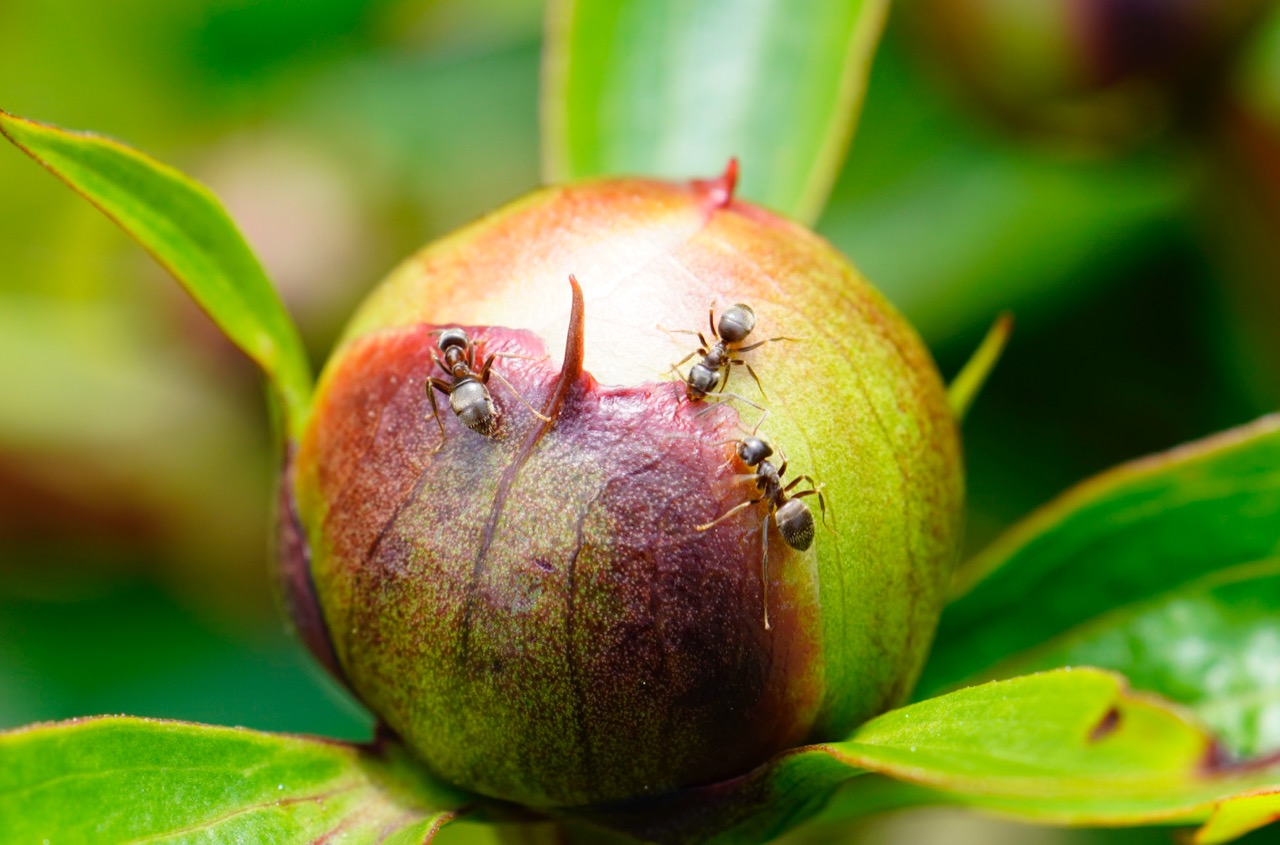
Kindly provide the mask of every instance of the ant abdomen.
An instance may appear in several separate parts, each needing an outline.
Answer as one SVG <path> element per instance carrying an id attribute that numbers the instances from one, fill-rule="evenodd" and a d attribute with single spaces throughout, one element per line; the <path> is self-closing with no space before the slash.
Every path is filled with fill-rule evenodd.
<path id="1" fill-rule="evenodd" d="M 781 537 L 790 547 L 798 551 L 805 551 L 810 548 L 815 537 L 816 528 L 814 518 L 811 511 L 804 502 L 796 498 L 791 498 L 775 511 L 774 517 Z"/>
<path id="2" fill-rule="evenodd" d="M 716 327 L 719 337 L 727 343 L 734 344 L 739 343 L 745 339 L 755 327 L 756 318 L 753 309 L 745 303 L 737 303 L 723 313 L 720 317 Z"/>

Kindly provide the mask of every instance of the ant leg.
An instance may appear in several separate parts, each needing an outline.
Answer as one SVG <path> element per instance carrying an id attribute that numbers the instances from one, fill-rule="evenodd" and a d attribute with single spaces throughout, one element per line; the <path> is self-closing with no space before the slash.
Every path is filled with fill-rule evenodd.
<path id="1" fill-rule="evenodd" d="M 762 587 L 762 600 L 764 615 L 764 629 L 767 631 L 771 629 L 768 613 L 768 526 L 770 514 L 766 513 L 761 525 L 762 545 L 761 579 Z"/>
<path id="2" fill-rule="evenodd" d="M 777 453 L 780 460 L 780 464 L 778 468 L 778 475 L 780 478 L 785 475 L 788 464 L 788 459 L 780 444 L 774 442 L 773 446 Z M 789 486 L 783 489 L 785 490 L 790 490 Z"/>
<path id="3" fill-rule="evenodd" d="M 736 347 L 735 351 L 741 353 L 750 351 L 772 342 L 801 342 L 801 339 L 784 336 L 769 338 L 744 347 Z"/>
<path id="4" fill-rule="evenodd" d="M 686 334 L 696 336 L 700 342 L 700 348 L 694 353 L 691 353 L 689 357 L 693 357 L 694 354 L 698 354 L 705 355 L 709 353 L 710 345 L 702 333 L 697 331 L 690 330 L 668 329 L 658 324 L 658 329 L 669 334 Z"/>
<path id="5" fill-rule="evenodd" d="M 696 526 L 696 531 L 705 531 L 745 509 L 764 500 L 758 497 L 757 499 L 748 500 L 740 503 L 710 522 Z"/>
<path id="6" fill-rule="evenodd" d="M 762 416 L 760 417 L 755 425 L 751 430 L 752 436 L 755 436 L 758 431 L 765 420 L 769 415 L 769 411 L 767 409 L 763 411 Z"/>
<path id="7" fill-rule="evenodd" d="M 767 401 L 768 397 L 762 383 L 754 369 L 745 360 L 737 358 L 726 359 L 726 365 L 741 365 L 745 367 L 757 385 L 763 398 Z M 722 383 L 721 392 L 723 392 L 724 385 Z M 725 384 L 728 380 L 726 376 Z"/>
<path id="8" fill-rule="evenodd" d="M 698 350 L 690 353 L 680 360 L 672 365 L 670 371 L 673 372 L 678 372 L 678 368 L 692 358 L 699 354 L 701 350 Z"/>
<path id="9" fill-rule="evenodd" d="M 693 416 L 693 420 L 700 420 L 703 416 L 722 408 L 732 410 L 731 407 L 724 403 L 711 401 L 713 402 L 705 402 L 705 406 L 696 412 Z M 738 440 L 730 440 L 729 442 L 736 443 Z"/>
<path id="10" fill-rule="evenodd" d="M 759 429 L 769 414 L 769 410 L 758 404 L 737 394 L 721 393 L 715 396 L 732 399 L 736 399 L 762 412 L 762 415 L 757 422 L 754 427 L 749 430 L 753 436 Z M 725 403 L 717 399 L 716 401 L 708 402 L 708 406 L 695 414 L 696 419 Z"/>
<path id="11" fill-rule="evenodd" d="M 745 367 L 757 385 L 763 398 L 768 402 L 768 397 L 761 381 L 756 373 L 749 363 L 742 362 Z"/>
<path id="12" fill-rule="evenodd" d="M 452 388 L 451 384 L 440 379 L 432 377 L 428 377 L 426 386 L 426 390 L 431 406 L 434 418 L 440 430 L 441 436 L 441 446 L 446 435 L 442 420 L 441 419 L 439 413 L 434 390 L 438 390 L 446 395 L 450 394 Z"/>
<path id="13" fill-rule="evenodd" d="M 516 353 L 499 352 L 493 354 L 489 357 L 496 358 L 504 358 L 530 360 L 544 360 L 550 358 L 549 354 L 544 353 L 543 355 L 539 356 L 528 355 Z"/>
<path id="14" fill-rule="evenodd" d="M 820 486 L 815 484 L 810 476 L 802 476 L 795 481 L 806 479 L 811 483 L 816 485 L 811 489 L 792 494 L 791 498 L 800 498 L 808 496 L 816 495 L 819 501 L 823 525 L 834 533 L 839 533 L 827 523 L 827 507 L 825 503 L 825 498 Z"/>
<path id="15" fill-rule="evenodd" d="M 492 361 L 492 356 L 482 371 L 485 377 L 483 380 L 487 380 L 488 375 L 494 376 L 503 383 L 510 392 L 514 395 L 537 417 L 545 422 L 551 422 L 552 418 L 545 415 L 532 406 L 511 384 L 500 372 L 491 369 L 490 365 Z"/>
<path id="16" fill-rule="evenodd" d="M 715 324 L 714 313 L 714 300 L 709 307 L 709 325 L 712 336 L 719 340 L 721 340 Z M 704 346 L 706 345 L 704 339 Z"/>
<path id="17" fill-rule="evenodd" d="M 801 482 L 806 481 L 811 485 L 811 490 L 795 494 L 796 496 L 804 495 L 811 495 L 815 492 L 819 492 L 823 487 L 810 475 L 800 475 L 793 479 L 783 488 L 784 492 L 788 492 Z"/>

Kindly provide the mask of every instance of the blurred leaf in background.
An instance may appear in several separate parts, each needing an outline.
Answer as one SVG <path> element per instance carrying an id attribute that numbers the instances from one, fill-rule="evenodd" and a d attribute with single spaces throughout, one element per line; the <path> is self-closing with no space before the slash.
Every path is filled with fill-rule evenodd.
<path id="1" fill-rule="evenodd" d="M 901 0 L 876 60 L 854 148 L 818 225 L 917 325 L 951 376 L 1001 309 L 1017 312 L 1015 340 L 965 425 L 971 496 L 970 541 L 975 548 L 1074 482 L 1117 463 L 1240 424 L 1280 405 L 1280 238 L 1280 13 L 1275 2 L 1244 3 L 1239 21 L 1224 4 L 1166 4 L 1226 16 L 1203 60 L 1150 61 L 1112 38 L 1109 68 L 1137 68 L 1140 86 L 1082 85 L 1080 43 L 982 40 L 1038 23 L 1059 34 L 1067 7 L 1106 6 L 1081 0 Z M 256 375 L 128 239 L 18 155 L 0 155 L 0 256 L 0 352 L 0 662 L 0 727 L 106 711 L 358 738 L 370 720 L 329 688 L 280 624 L 268 599 L 267 516 L 275 470 Z M 224 199 L 299 321 L 315 363 L 321 361 L 352 304 L 395 263 L 430 239 L 533 187 L 538 179 L 537 99 L 543 4 L 518 0 L 120 1 L 8 0 L 0 11 L 0 107 L 118 136 L 202 179 Z M 1222 636 L 1269 636 L 1266 620 L 1249 615 L 1252 570 L 1156 596 L 1106 629 L 1075 631 L 1058 649 L 1102 654 L 1115 630 L 1146 636 L 1179 612 L 1208 617 L 1228 606 L 1253 623 Z M 1000 827 L 943 813 L 863 828 L 865 841 L 961 841 L 1167 841 L 1163 831 L 1073 832 Z M 991 78 L 1025 83 L 1023 115 L 1009 92 L 983 89 Z M 1076 100 L 1041 111 L 1055 83 Z M 1012 75 L 1001 69 L 1004 59 L 1044 63 Z M 964 55 L 937 46 L 943 21 L 951 36 Z M 1154 70 L 1176 66 L 1171 87 Z M 1266 26 L 1238 22 L 1267 12 Z"/>
<path id="2" fill-rule="evenodd" d="M 79 200 L 19 157 L 0 156 L 0 181 L 11 201 L 0 206 L 0 344 L 6 362 L 0 380 L 0 473 L 0 726 L 111 711 L 349 737 L 367 736 L 369 718 L 327 683 L 285 630 L 272 601 L 267 554 L 274 467 L 256 373 L 135 245 Z M 180 4 L 132 0 L 106 7 L 15 0 L 0 11 L 0 101 L 9 109 L 117 135 L 197 176 L 223 198 L 298 318 L 314 357 L 321 361 L 353 302 L 397 261 L 422 243 L 536 184 L 536 98 L 540 2 L 208 2 Z"/>

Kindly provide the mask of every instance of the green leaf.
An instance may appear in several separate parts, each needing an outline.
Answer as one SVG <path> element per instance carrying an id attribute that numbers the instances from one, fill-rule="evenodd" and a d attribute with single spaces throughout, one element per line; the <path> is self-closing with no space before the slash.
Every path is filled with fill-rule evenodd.
<path id="1" fill-rule="evenodd" d="M 185 287 L 230 339 L 263 369 L 282 408 L 290 437 L 297 439 L 308 411 L 312 381 L 308 361 L 298 333 L 265 273 L 224 209 L 208 189 L 173 169 L 119 143 L 100 136 L 70 132 L 0 111 L 0 133 L 92 203 L 136 240 Z"/>
<path id="2" fill-rule="evenodd" d="M 1113 608 L 1143 600 L 1223 568 L 1271 558 L 1280 552 L 1280 415 L 1274 415 L 1201 441 L 1115 468 L 1076 487 L 1014 527 L 957 573 L 957 598 L 944 612 L 934 649 L 921 682 L 922 693 L 944 688 L 990 668 L 1002 659 L 1039 644 Z"/>
<path id="3" fill-rule="evenodd" d="M 948 400 L 953 414 L 957 420 L 962 421 L 997 363 L 1008 341 L 1013 328 L 1013 316 L 1006 311 L 998 317 L 977 349 L 948 387 Z"/>
<path id="4" fill-rule="evenodd" d="M 549 182 L 622 174 L 683 178 L 718 174 L 732 156 L 742 164 L 741 195 L 810 223 L 819 215 L 840 166 L 859 112 L 873 53 L 886 15 L 889 0 L 813 0 L 800 10 L 792 3 L 770 0 L 748 4 L 721 0 L 557 0 L 549 5 L 542 102 L 544 175 Z"/>
<path id="5" fill-rule="evenodd" d="M 1218 805 L 1208 820 L 1192 839 L 1194 845 L 1216 845 L 1228 842 L 1275 821 L 1280 817 L 1280 787 L 1264 789 L 1225 801 Z"/>
<path id="6" fill-rule="evenodd" d="M 1280 782 L 1280 768 L 1227 768 L 1215 763 L 1213 739 L 1187 717 L 1158 699 L 1130 692 L 1123 677 L 1093 669 L 1055 671 L 968 688 L 887 713 L 861 726 L 848 740 L 803 747 L 783 754 L 742 780 L 592 815 L 593 821 L 664 842 L 715 842 L 762 841 L 816 811 L 826 797 L 842 783 L 870 772 L 888 776 L 899 783 L 868 779 L 881 792 L 872 802 L 858 802 L 857 782 L 838 798 L 851 804 L 824 812 L 826 820 L 870 809 L 939 803 L 963 805 L 1039 823 L 1110 826 L 1195 823 L 1210 817 L 1218 801 Z"/>
<path id="7" fill-rule="evenodd" d="M 72 845 L 83 843 L 313 842 L 340 834 L 343 843 L 403 842 L 422 843 L 465 806 L 466 797 L 429 779 L 394 747 L 360 748 L 329 741 L 199 725 L 121 717 L 105 717 L 29 727 L 0 735 L 0 827 L 7 841 Z"/>
<path id="8" fill-rule="evenodd" d="M 1247 758 L 1280 749 L 1280 668 L 1276 664 L 1280 640 L 1280 558 L 1219 573 L 1183 588 L 1103 615 L 1033 649 L 1013 656 L 982 675 L 986 678 L 1007 677 L 1064 666 L 1089 665 L 1120 672 L 1138 689 L 1155 692 L 1189 708 L 1233 754 Z"/>

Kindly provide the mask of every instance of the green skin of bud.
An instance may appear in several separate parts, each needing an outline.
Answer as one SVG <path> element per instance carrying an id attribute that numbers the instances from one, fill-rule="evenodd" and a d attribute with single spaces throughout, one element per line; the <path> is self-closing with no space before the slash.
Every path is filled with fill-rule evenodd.
<path id="1" fill-rule="evenodd" d="M 957 431 L 934 365 L 914 332 L 834 249 L 800 226 L 732 198 L 726 181 L 673 184 L 630 179 L 543 190 L 431 246 L 399 268 L 360 310 L 322 376 L 312 417 L 285 481 L 284 500 L 298 533 L 281 544 L 292 609 L 305 636 L 370 708 L 437 775 L 477 793 L 540 808 L 593 805 L 726 780 L 799 743 L 838 738 L 856 724 L 907 699 L 927 654 L 956 550 L 963 494 Z M 803 499 L 818 519 L 817 538 L 805 553 L 786 547 L 764 502 L 703 528 L 758 492 L 733 450 L 761 414 L 742 400 L 691 402 L 669 367 L 699 346 L 696 337 L 659 328 L 708 332 L 707 305 L 723 308 L 749 302 L 758 320 L 746 343 L 787 336 L 744 354 L 765 385 L 766 397 L 740 365 L 730 371 L 727 390 L 770 410 L 759 432 L 790 461 L 783 482 L 809 474 L 824 488 L 826 526 L 815 495 Z M 465 429 L 438 394 L 444 438 L 433 418 L 425 380 L 447 377 L 433 360 L 440 327 L 464 326 L 482 358 L 501 352 L 489 388 L 500 413 L 496 437 Z M 582 282 L 586 318 L 574 324 L 569 274 Z M 764 624 L 762 525 L 768 533 L 768 618 Z M 554 419 L 546 424 L 510 390 Z"/>

